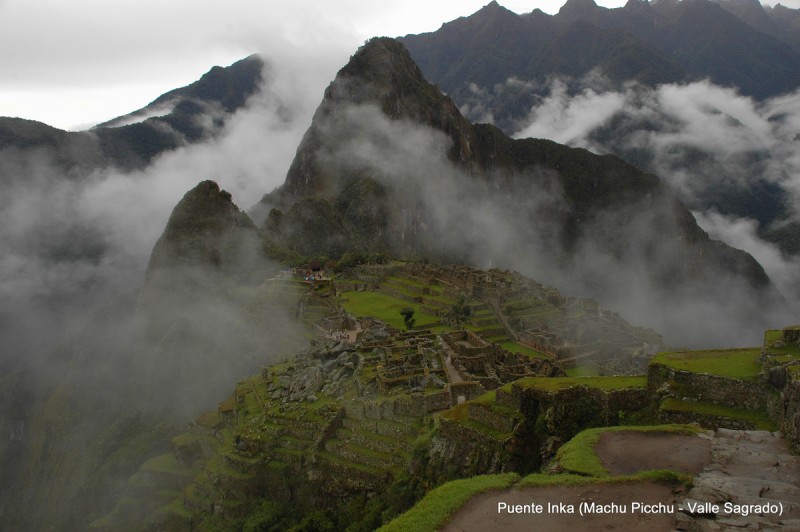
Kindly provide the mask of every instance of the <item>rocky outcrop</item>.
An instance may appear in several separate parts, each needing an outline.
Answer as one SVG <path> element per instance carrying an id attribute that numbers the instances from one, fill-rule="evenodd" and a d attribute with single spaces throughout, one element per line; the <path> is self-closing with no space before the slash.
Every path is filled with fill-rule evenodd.
<path id="1" fill-rule="evenodd" d="M 800 465 L 796 457 L 789 453 L 785 440 L 775 434 L 764 431 L 738 431 L 718 429 L 713 436 L 712 462 L 706 469 L 694 478 L 693 485 L 686 498 L 679 504 L 680 512 L 677 516 L 677 530 L 745 529 L 796 530 L 800 525 L 800 488 L 797 483 L 800 476 Z M 705 504 L 702 510 L 695 510 L 697 503 Z M 709 505 L 716 505 L 716 511 L 711 511 Z"/>

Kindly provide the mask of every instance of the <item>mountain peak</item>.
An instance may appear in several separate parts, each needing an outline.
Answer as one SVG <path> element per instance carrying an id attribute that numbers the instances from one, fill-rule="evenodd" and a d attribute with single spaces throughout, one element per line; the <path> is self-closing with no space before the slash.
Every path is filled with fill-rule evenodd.
<path id="1" fill-rule="evenodd" d="M 154 247 L 148 267 L 148 282 L 154 273 L 168 271 L 186 267 L 193 269 L 202 268 L 214 271 L 238 274 L 246 262 L 249 269 L 253 262 L 246 259 L 253 256 L 253 246 L 258 240 L 257 230 L 251 219 L 233 203 L 231 193 L 222 190 L 215 181 L 205 180 L 187 192 L 174 208 L 163 233 Z"/>
<path id="2" fill-rule="evenodd" d="M 419 69 L 413 61 L 403 45 L 394 39 L 386 37 L 377 37 L 369 40 L 353 55 L 348 63 L 340 70 L 334 83 L 338 80 L 355 79 L 360 79 L 383 85 L 392 81 L 393 75 L 411 79 L 424 77 Z M 350 94 L 351 97 L 358 97 L 354 94 Z"/>
<path id="3" fill-rule="evenodd" d="M 374 105 L 392 120 L 405 119 L 419 123 L 447 132 L 457 139 L 449 155 L 452 160 L 467 160 L 470 148 L 467 138 L 470 134 L 471 125 L 460 113 L 456 105 L 435 86 L 427 82 L 422 72 L 413 60 L 404 45 L 397 40 L 385 37 L 369 39 L 351 58 L 347 65 L 340 70 L 335 79 L 327 88 L 322 103 L 315 113 L 310 130 L 302 142 L 287 175 L 286 192 L 293 196 L 301 196 L 314 192 L 319 193 L 326 186 L 314 177 L 321 173 L 316 170 L 312 155 L 324 125 L 339 113 L 347 106 Z"/>
<path id="4" fill-rule="evenodd" d="M 574 17 L 578 16 L 589 15 L 600 9 L 594 0 L 568 0 L 560 9 L 558 15 L 566 15 Z"/>
<path id="5" fill-rule="evenodd" d="M 513 13 L 516 17 L 516 14 L 504 7 L 499 4 L 495 1 L 493 1 L 483 7 L 471 16 L 486 14 Z"/>
<path id="6" fill-rule="evenodd" d="M 623 9 L 635 13 L 652 13 L 652 8 L 649 0 L 628 0 Z"/>

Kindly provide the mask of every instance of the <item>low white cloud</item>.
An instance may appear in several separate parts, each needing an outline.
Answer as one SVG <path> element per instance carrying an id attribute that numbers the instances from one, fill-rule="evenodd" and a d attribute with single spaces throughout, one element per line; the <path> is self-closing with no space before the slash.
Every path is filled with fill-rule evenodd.
<path id="1" fill-rule="evenodd" d="M 591 131 L 600 126 L 606 124 L 611 117 L 622 109 L 626 102 L 625 94 L 612 92 L 598 93 L 589 88 L 577 96 L 570 96 L 567 91 L 567 86 L 561 79 L 552 82 L 550 96 L 532 110 L 528 118 L 529 125 L 514 135 L 519 138 L 547 138 L 563 144 L 579 147 L 590 147 L 592 143 L 585 137 L 587 131 Z"/>
<path id="2" fill-rule="evenodd" d="M 797 297 L 797 288 L 800 284 L 800 257 L 788 257 L 775 245 L 762 239 L 758 234 L 758 222 L 751 219 L 726 216 L 713 211 L 705 212 L 693 212 L 698 224 L 713 238 L 750 253 L 764 268 L 783 295 Z"/>

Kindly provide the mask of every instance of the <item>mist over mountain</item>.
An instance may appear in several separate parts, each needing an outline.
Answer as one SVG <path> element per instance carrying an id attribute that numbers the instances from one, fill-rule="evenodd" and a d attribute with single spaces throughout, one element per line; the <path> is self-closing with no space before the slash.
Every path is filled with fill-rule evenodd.
<path id="1" fill-rule="evenodd" d="M 307 254 L 305 244 L 315 237 L 321 253 L 337 256 L 348 251 L 383 251 L 395 256 L 427 256 L 440 260 L 517 269 L 567 290 L 590 294 L 624 312 L 631 312 L 678 343 L 728 342 L 747 339 L 747 324 L 766 318 L 763 305 L 769 300 L 781 307 L 781 299 L 761 267 L 751 256 L 708 238 L 690 214 L 656 176 L 643 173 L 613 156 L 600 156 L 540 139 L 511 140 L 493 126 L 469 123 L 437 88 L 427 83 L 403 46 L 390 39 L 374 39 L 357 52 L 328 89 L 287 175 L 285 184 L 262 200 L 261 215 L 273 242 Z M 696 328 L 697 312 L 716 316 Z M 679 314 L 662 310 L 674 307 L 683 309 Z M 721 323 L 737 323 L 736 332 Z M 751 306 L 742 301 L 762 301 Z"/>
<path id="2" fill-rule="evenodd" d="M 159 154 L 212 137 L 221 131 L 228 117 L 243 105 L 259 89 L 263 74 L 269 75 L 268 68 L 260 57 L 253 55 L 225 68 L 215 67 L 194 84 L 165 93 L 144 108 L 129 114 L 98 125 L 88 131 L 70 132 L 59 130 L 38 122 L 16 118 L 0 117 L 0 147 L 6 154 L 24 158 L 46 157 L 66 174 L 75 177 L 103 167 L 112 166 L 125 170 L 142 169 L 154 160 Z"/>
<path id="3" fill-rule="evenodd" d="M 655 326 L 671 344 L 723 346 L 758 343 L 764 328 L 792 322 L 800 262 L 780 250 L 797 253 L 796 205 L 799 125 L 796 87 L 795 10 L 778 7 L 765 12 L 774 25 L 731 3 L 695 2 L 718 39 L 710 49 L 742 50 L 727 37 L 737 31 L 748 47 L 740 69 L 707 71 L 651 36 L 677 35 L 687 4 L 632 2 L 619 11 L 573 0 L 554 18 L 539 11 L 520 17 L 492 3 L 475 15 L 446 24 L 438 33 L 401 39 L 373 39 L 357 52 L 328 88 L 312 120 L 305 81 L 257 56 L 211 71 L 194 84 L 166 93 L 144 108 L 82 132 L 68 132 L 22 118 L 0 118 L 0 247 L 0 425 L 0 528 L 80 530 L 115 507 L 128 478 L 144 460 L 161 452 L 176 428 L 225 397 L 238 379 L 305 346 L 306 337 L 295 319 L 297 294 L 281 292 L 266 282 L 288 263 L 361 251 L 517 270 L 575 296 L 592 296 L 638 325 Z M 740 74 L 748 85 L 739 92 L 713 83 Z M 762 74 L 750 77 L 747 61 L 764 64 Z M 742 243 L 760 259 L 718 241 Z M 702 59 L 712 65 L 721 57 L 710 52 Z"/>
<path id="4" fill-rule="evenodd" d="M 103 127 L 74 134 L 22 119 L 2 119 L 2 124 L 12 124 L 0 152 L 0 174 L 5 192 L 0 203 L 0 241 L 5 252 L 0 260 L 0 396 L 5 414 L 2 418 L 0 528 L 12 530 L 80 530 L 112 509 L 132 472 L 146 459 L 162 450 L 176 430 L 203 410 L 213 407 L 233 382 L 270 361 L 298 350 L 306 341 L 293 319 L 297 298 L 260 285 L 281 267 L 263 256 L 258 236 L 253 240 L 255 225 L 233 203 L 230 195 L 211 182 L 177 209 L 169 225 L 170 213 L 184 194 L 205 178 L 218 177 L 236 196 L 253 198 L 289 165 L 285 152 L 295 145 L 307 120 L 296 98 L 295 81 L 270 69 L 264 77 L 249 72 L 251 94 L 239 91 L 237 69 L 214 69 L 210 87 L 219 87 L 218 98 L 191 87 L 171 93 L 170 100 L 189 101 L 213 113 L 196 115 L 198 123 L 215 124 L 209 134 L 173 148 L 158 144 L 159 154 L 136 168 L 114 163 L 99 148 L 99 131 L 123 130 L 137 126 Z M 149 117 L 140 131 L 160 128 L 159 119 Z M 262 65 L 262 61 L 251 57 L 238 65 Z M 154 137 L 131 135 L 135 143 Z M 270 145 L 262 144 L 261 135 L 270 135 Z"/>
<path id="5" fill-rule="evenodd" d="M 702 226 L 734 247 L 746 246 L 778 281 L 782 290 L 796 299 L 796 277 L 784 273 L 796 270 L 799 245 L 797 212 L 797 86 L 797 50 L 786 29 L 796 23 L 798 11 L 780 6 L 767 10 L 757 2 L 631 1 L 624 8 L 606 9 L 589 2 L 570 1 L 553 17 L 537 11 L 519 16 L 493 3 L 473 15 L 447 23 L 438 32 L 401 38 L 430 81 L 440 84 L 470 120 L 494 123 L 513 137 L 544 137 L 599 153 L 611 153 L 644 170 L 658 175 L 704 223 L 718 215 L 729 219 L 728 227 L 750 228 L 747 232 L 726 230 L 723 224 Z M 587 37 L 623 34 L 634 43 L 635 55 L 620 56 L 627 70 L 616 68 L 600 46 L 585 44 Z M 496 64 L 481 51 L 501 47 Z M 567 50 L 561 63 L 547 65 L 547 59 Z M 655 50 L 663 62 L 641 55 Z M 546 60 L 524 60 L 541 54 Z M 584 44 L 568 48 L 570 42 Z"/>

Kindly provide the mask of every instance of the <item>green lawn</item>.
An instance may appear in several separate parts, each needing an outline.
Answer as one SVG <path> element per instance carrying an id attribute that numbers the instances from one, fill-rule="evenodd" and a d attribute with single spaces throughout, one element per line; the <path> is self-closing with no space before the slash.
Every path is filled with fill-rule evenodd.
<path id="1" fill-rule="evenodd" d="M 608 377 L 528 377 L 503 386 L 504 391 L 507 387 L 509 392 L 512 385 L 527 388 L 533 388 L 553 392 L 577 386 L 584 386 L 596 388 L 607 391 L 629 388 L 644 388 L 647 384 L 647 378 L 644 376 L 612 376 Z"/>
<path id="2" fill-rule="evenodd" d="M 589 366 L 576 366 L 571 368 L 566 368 L 565 372 L 568 377 L 590 377 L 599 376 L 599 373 L 593 368 Z"/>
<path id="3" fill-rule="evenodd" d="M 414 317 L 418 325 L 438 321 L 437 317 L 422 311 L 420 305 L 397 299 L 385 294 L 377 292 L 359 292 L 345 292 L 341 294 L 343 298 L 342 305 L 348 312 L 356 316 L 367 316 L 379 319 L 396 328 L 403 330 L 405 326 L 403 318 L 400 314 L 401 309 L 409 307 L 415 310 Z"/>
<path id="4" fill-rule="evenodd" d="M 757 377 L 762 369 L 760 358 L 761 352 L 760 348 L 748 348 L 746 349 L 734 349 L 699 351 L 670 352 L 660 353 L 651 359 L 651 363 L 658 363 L 674 369 L 698 373 L 706 373 L 726 377 L 745 379 L 752 379 Z"/>

